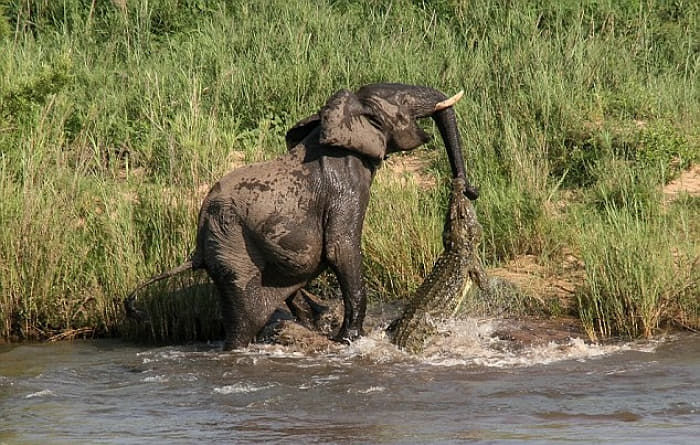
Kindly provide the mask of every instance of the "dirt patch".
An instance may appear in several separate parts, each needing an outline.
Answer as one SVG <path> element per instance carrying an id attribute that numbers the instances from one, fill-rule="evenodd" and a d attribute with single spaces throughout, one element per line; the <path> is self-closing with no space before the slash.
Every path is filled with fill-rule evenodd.
<path id="1" fill-rule="evenodd" d="M 384 168 L 400 181 L 405 182 L 407 177 L 411 177 L 420 188 L 424 189 L 429 189 L 436 186 L 436 179 L 428 170 L 432 162 L 431 160 L 422 158 L 412 154 L 406 154 L 408 155 L 392 156 L 384 163 Z"/>
<path id="2" fill-rule="evenodd" d="M 246 157 L 245 152 L 241 151 L 232 151 L 227 158 L 227 162 L 229 166 L 229 171 L 232 171 L 246 165 Z"/>
<path id="3" fill-rule="evenodd" d="M 557 301 L 564 313 L 574 311 L 576 303 L 575 294 L 576 290 L 583 282 L 585 274 L 583 262 L 570 252 L 564 252 L 560 266 L 560 272 L 556 274 L 546 267 L 538 263 L 536 255 L 525 255 L 517 257 L 501 267 L 494 268 L 487 270 L 488 276 L 501 278 L 515 285 L 525 294 L 539 301 L 543 306 L 547 306 L 552 299 Z"/>
<path id="4" fill-rule="evenodd" d="M 127 9 L 127 0 L 112 0 L 112 3 L 118 8 L 119 8 L 122 13 L 126 13 Z"/>
<path id="5" fill-rule="evenodd" d="M 679 177 L 668 183 L 663 189 L 664 198 L 666 202 L 670 202 L 676 199 L 684 193 L 694 197 L 700 196 L 700 164 L 695 164 L 688 169 L 682 172 Z"/>
<path id="6" fill-rule="evenodd" d="M 326 334 L 305 327 L 293 320 L 281 320 L 275 324 L 271 331 L 263 340 L 265 342 L 283 345 L 288 347 L 296 351 L 307 353 L 320 352 L 328 352 L 338 350 L 343 346 L 340 343 L 330 340 Z"/>
<path id="7" fill-rule="evenodd" d="M 533 319 L 512 319 L 504 320 L 500 323 L 501 327 L 497 329 L 491 334 L 492 338 L 497 338 L 504 341 L 504 347 L 510 350 L 518 350 L 527 347 L 543 345 L 554 343 L 560 344 L 568 342 L 571 338 L 579 338 L 586 339 L 587 337 L 582 328 L 580 320 L 570 317 L 559 318 L 543 320 Z"/>

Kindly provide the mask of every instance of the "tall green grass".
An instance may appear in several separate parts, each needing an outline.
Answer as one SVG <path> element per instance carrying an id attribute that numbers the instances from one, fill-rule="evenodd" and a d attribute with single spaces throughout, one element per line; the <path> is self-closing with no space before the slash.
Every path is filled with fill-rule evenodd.
<path id="1" fill-rule="evenodd" d="M 578 301 L 581 318 L 590 337 L 594 338 L 651 336 L 662 326 L 676 323 L 686 327 L 697 326 L 700 321 L 700 243 L 690 221 L 697 218 L 697 210 L 677 203 L 670 208 L 665 208 L 649 172 L 641 172 L 617 167 L 613 172 L 619 176 L 612 185 L 606 184 L 595 196 L 601 199 L 599 213 L 582 212 L 576 220 L 579 246 L 586 270 L 585 283 L 579 291 Z"/>
<path id="2" fill-rule="evenodd" d="M 644 322 L 635 306 L 613 303 L 635 289 L 670 289 L 679 282 L 657 255 L 623 256 L 648 243 L 649 250 L 676 243 L 691 264 L 697 255 L 698 226 L 668 223 L 691 218 L 697 206 L 691 198 L 673 205 L 673 212 L 643 216 L 619 203 L 657 202 L 653 190 L 697 159 L 700 103 L 698 92 L 698 5 L 683 1 L 507 1 L 465 2 L 445 0 L 412 2 L 274 0 L 265 2 L 176 0 L 93 1 L 3 0 L 0 9 L 0 338 L 42 338 L 67 329 L 93 328 L 99 335 L 129 332 L 118 300 L 145 277 L 183 261 L 192 249 L 197 208 L 208 187 L 234 165 L 272 158 L 284 150 L 283 133 L 297 120 L 317 110 L 335 90 L 388 80 L 430 85 L 449 93 L 464 88 L 466 97 L 456 106 L 470 174 L 483 192 L 476 208 L 484 228 L 483 255 L 490 265 L 527 253 L 554 260 L 565 245 L 586 259 L 587 277 L 580 302 L 581 315 L 599 336 L 648 334 L 667 319 L 698 328 L 698 288 L 690 288 L 681 305 L 663 305 L 673 292 L 647 298 L 662 315 Z M 429 190 L 380 174 L 375 184 L 365 232 L 365 272 L 373 294 L 383 299 L 407 295 L 415 288 L 439 251 L 449 169 L 439 140 L 417 155 L 436 152 L 437 189 Z M 134 334 L 168 341 L 211 337 L 218 332 L 216 305 L 202 274 L 192 274 L 146 291 L 144 304 L 153 306 L 151 322 Z M 664 171 L 640 187 L 630 172 Z M 570 205 L 553 214 L 552 206 L 566 198 Z M 629 283 L 618 291 L 608 290 L 611 282 Z M 635 320 L 640 329 L 627 329 L 625 320 Z M 173 296 L 171 290 L 192 288 Z"/>

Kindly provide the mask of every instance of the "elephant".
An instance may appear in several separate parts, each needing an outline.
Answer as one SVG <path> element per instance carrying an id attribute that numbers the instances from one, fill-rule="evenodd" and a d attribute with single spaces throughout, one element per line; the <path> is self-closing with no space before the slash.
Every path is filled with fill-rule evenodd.
<path id="1" fill-rule="evenodd" d="M 391 83 L 365 85 L 354 93 L 344 88 L 332 95 L 318 112 L 300 121 L 286 132 L 287 152 L 276 159 L 236 168 L 213 185 L 203 201 L 199 215 L 195 251 L 184 264 L 147 280 L 124 300 L 128 315 L 138 314 L 134 305 L 137 291 L 154 282 L 187 270 L 205 269 L 218 290 L 224 322 L 224 350 L 244 347 L 252 341 L 278 306 L 285 302 L 291 307 L 293 296 L 311 280 L 329 267 L 336 275 L 343 298 L 344 316 L 335 340 L 350 341 L 362 336 L 367 300 L 362 271 L 361 236 L 373 178 L 385 157 L 394 152 L 411 150 L 429 141 L 431 137 L 417 124 L 417 119 L 431 117 L 437 125 L 445 145 L 453 177 L 467 179 L 453 105 L 461 98 L 463 91 L 450 98 L 431 87 Z M 464 194 L 473 201 L 478 197 L 478 190 L 467 182 Z"/>

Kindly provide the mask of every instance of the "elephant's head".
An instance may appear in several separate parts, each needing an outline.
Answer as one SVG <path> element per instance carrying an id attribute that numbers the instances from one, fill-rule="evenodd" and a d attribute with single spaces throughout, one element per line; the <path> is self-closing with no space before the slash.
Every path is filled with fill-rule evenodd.
<path id="1" fill-rule="evenodd" d="M 398 84 L 373 84 L 362 87 L 355 93 L 341 89 L 330 98 L 320 112 L 299 122 L 287 134 L 287 144 L 290 149 L 301 141 L 319 124 L 321 128 L 319 141 L 324 144 L 342 147 L 380 161 L 391 152 L 411 150 L 429 141 L 430 137 L 421 128 L 415 120 L 431 116 L 438 127 L 444 141 L 454 178 L 463 178 L 467 180 L 460 139 L 457 129 L 455 113 L 452 106 L 461 98 L 461 92 L 450 98 L 438 91 L 429 87 Z M 478 190 L 467 183 L 464 194 L 474 201 L 478 196 Z"/>

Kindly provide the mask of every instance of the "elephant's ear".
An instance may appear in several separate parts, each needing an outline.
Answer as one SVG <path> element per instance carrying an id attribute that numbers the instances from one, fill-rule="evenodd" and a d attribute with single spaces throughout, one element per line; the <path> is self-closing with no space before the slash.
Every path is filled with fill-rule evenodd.
<path id="1" fill-rule="evenodd" d="M 288 130 L 285 137 L 287 149 L 290 150 L 297 145 L 315 128 L 320 124 L 320 117 L 318 113 L 316 113 L 306 118 L 301 120 Z"/>
<path id="2" fill-rule="evenodd" d="M 372 158 L 380 160 L 386 155 L 387 139 L 382 129 L 379 119 L 374 116 L 370 109 L 364 106 L 354 94 L 347 90 L 341 90 L 333 95 L 320 111 L 321 125 L 320 143 L 342 147 Z"/>

